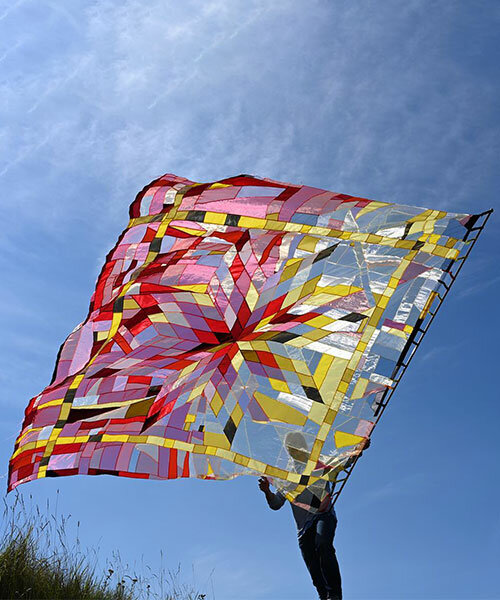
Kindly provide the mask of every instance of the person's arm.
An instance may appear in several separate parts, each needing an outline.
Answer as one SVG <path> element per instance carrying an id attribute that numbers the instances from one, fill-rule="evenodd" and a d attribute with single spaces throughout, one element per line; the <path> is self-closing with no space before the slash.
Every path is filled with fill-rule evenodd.
<path id="1" fill-rule="evenodd" d="M 260 477 L 258 481 L 259 489 L 265 494 L 266 500 L 270 508 L 274 510 L 277 510 L 281 508 L 285 502 L 286 498 L 280 492 L 274 493 L 270 490 L 270 483 L 267 477 Z"/>
<path id="2" fill-rule="evenodd" d="M 357 458 L 362 456 L 363 451 L 369 448 L 371 442 L 370 438 L 366 438 L 356 446 L 347 460 L 342 467 L 343 470 L 347 469 L 354 463 Z"/>
<path id="3" fill-rule="evenodd" d="M 334 471 L 339 472 L 345 470 L 351 466 L 359 456 L 361 456 L 364 450 L 370 446 L 370 439 L 367 438 L 361 442 L 351 451 L 343 455 L 339 455 L 331 457 L 321 457 L 316 468 L 313 472 L 314 475 L 318 469 L 324 473 Z"/>

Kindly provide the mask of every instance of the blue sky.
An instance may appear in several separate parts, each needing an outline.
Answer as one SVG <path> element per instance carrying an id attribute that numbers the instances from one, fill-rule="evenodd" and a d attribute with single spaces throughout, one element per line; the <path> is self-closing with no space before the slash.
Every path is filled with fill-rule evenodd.
<path id="1" fill-rule="evenodd" d="M 0 0 L 0 176 L 2 219 L 0 242 L 3 282 L 1 296 L 1 471 L 4 475 L 26 402 L 49 382 L 59 344 L 86 315 L 90 296 L 104 257 L 127 222 L 127 206 L 145 183 L 167 171 L 201 182 L 244 172 L 380 200 L 471 213 L 498 207 L 500 140 L 500 6 L 497 1 L 301 0 L 112 1 Z M 338 503 L 339 526 L 336 539 L 346 599 L 500 599 L 497 559 L 500 554 L 500 485 L 498 481 L 498 424 L 500 417 L 498 379 L 499 220 L 495 213 L 375 432 L 371 449 L 358 464 Z M 287 507 L 278 513 L 269 511 L 252 477 L 226 482 L 178 481 L 146 482 L 101 476 L 41 480 L 18 489 L 41 504 L 59 491 L 59 510 L 82 523 L 82 543 L 100 546 L 102 558 L 116 548 L 128 563 L 158 565 L 161 549 L 170 568 L 180 563 L 186 576 L 217 600 L 306 600 L 315 596 L 296 546 L 293 520 Z"/>

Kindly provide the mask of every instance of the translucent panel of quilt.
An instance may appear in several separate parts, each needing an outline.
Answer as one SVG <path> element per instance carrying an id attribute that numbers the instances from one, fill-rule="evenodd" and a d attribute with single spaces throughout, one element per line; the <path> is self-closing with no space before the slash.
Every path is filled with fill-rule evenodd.
<path id="1" fill-rule="evenodd" d="M 314 188 L 241 175 L 213 183 L 197 183 L 167 174 L 147 186 L 130 206 L 130 221 L 104 263 L 85 321 L 74 329 L 60 349 L 52 383 L 30 401 L 10 465 L 9 489 L 35 478 L 80 474 L 108 474 L 147 479 L 190 477 L 225 479 L 242 474 L 264 474 L 281 481 L 292 498 L 319 478 L 335 480 L 341 465 L 373 428 L 375 410 L 384 391 L 393 385 L 392 377 L 416 324 L 422 320 L 436 297 L 442 276 L 466 250 L 465 238 L 475 217 L 364 199 Z M 301 432 L 308 448 L 305 462 L 292 461 L 284 439 L 292 432 Z"/>

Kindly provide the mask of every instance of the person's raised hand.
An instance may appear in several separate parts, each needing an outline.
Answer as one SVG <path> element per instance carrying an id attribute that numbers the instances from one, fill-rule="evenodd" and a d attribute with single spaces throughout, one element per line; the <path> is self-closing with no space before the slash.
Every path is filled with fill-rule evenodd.
<path id="1" fill-rule="evenodd" d="M 370 447 L 371 439 L 367 437 L 357 444 L 354 450 L 354 455 L 360 457 L 364 451 L 365 450 Z"/>
<path id="2" fill-rule="evenodd" d="M 372 440 L 368 437 L 367 437 L 359 444 L 361 451 L 362 452 L 370 447 L 371 441 Z"/>
<path id="3" fill-rule="evenodd" d="M 262 492 L 267 493 L 269 492 L 270 487 L 270 483 L 267 477 L 263 476 L 259 478 L 258 483 L 259 488 Z"/>

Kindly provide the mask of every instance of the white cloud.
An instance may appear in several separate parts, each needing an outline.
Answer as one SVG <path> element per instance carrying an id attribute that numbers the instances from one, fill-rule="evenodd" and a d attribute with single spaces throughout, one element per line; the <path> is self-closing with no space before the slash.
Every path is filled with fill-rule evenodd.
<path id="1" fill-rule="evenodd" d="M 395 11 L 392 1 L 373 8 L 368 4 L 266 2 L 262 0 L 226 2 L 184 3 L 128 0 L 122 3 L 109 1 L 65 7 L 50 1 L 42 2 L 50 9 L 41 24 L 30 23 L 28 48 L 18 48 L 18 67 L 3 82 L 4 135 L 10 143 L 0 155 L 0 177 L 24 171 L 29 164 L 49 164 L 54 179 L 79 171 L 82 188 L 100 180 L 122 211 L 145 182 L 163 172 L 172 171 L 198 179 L 212 179 L 242 171 L 313 184 L 380 199 L 470 211 L 476 183 L 492 171 L 498 146 L 497 129 L 487 126 L 482 115 L 473 116 L 478 102 L 476 85 L 457 61 L 453 62 L 443 48 L 443 21 L 453 28 L 455 15 L 447 3 L 434 8 L 430 19 L 420 2 L 411 2 Z M 482 82 L 481 101 L 485 111 L 491 110 L 495 97 L 495 82 Z M 18 3 L 16 11 L 19 26 L 38 14 L 38 5 Z M 54 201 L 53 210 L 80 213 L 79 198 L 72 196 L 70 205 Z M 28 64 L 25 53 L 34 55 Z"/>
<path id="2" fill-rule="evenodd" d="M 27 0 L 17 0 L 16 2 L 12 3 L 7 3 L 4 8 L 4 6 L 0 7 L 0 21 L 2 21 L 8 17 L 11 13 L 16 11 L 20 6 L 24 4 Z"/>
<path id="3" fill-rule="evenodd" d="M 0 310 L 4 317 L 7 343 L 0 378 L 10 431 L 16 431 L 26 399 L 49 380 L 57 348 L 65 334 L 85 316 L 92 279 L 127 219 L 127 206 L 146 183 L 163 172 L 173 172 L 202 182 L 244 172 L 380 199 L 463 212 L 480 212 L 497 201 L 499 144 L 498 89 L 492 32 L 498 31 L 500 8 L 488 3 L 433 2 L 429 0 L 344 1 L 340 0 L 214 0 L 177 2 L 173 0 L 27 1 L 4 0 L 0 5 L 0 185 L 4 240 L 0 243 L 4 290 Z M 213 564 L 223 565 L 214 575 L 217 588 L 251 582 L 253 598 L 282 589 L 281 571 L 257 555 L 242 566 L 224 551 L 219 554 L 199 559 L 199 570 L 207 579 Z M 498 285 L 495 223 L 493 219 L 460 277 L 463 296 Z M 382 483 L 349 507 L 358 515 L 375 504 L 418 492 L 429 475 L 416 473 L 407 479 Z M 480 248 L 489 246 L 491 259 L 476 259 Z M 441 349 L 428 348 L 427 359 Z"/>

